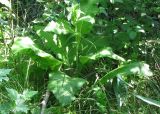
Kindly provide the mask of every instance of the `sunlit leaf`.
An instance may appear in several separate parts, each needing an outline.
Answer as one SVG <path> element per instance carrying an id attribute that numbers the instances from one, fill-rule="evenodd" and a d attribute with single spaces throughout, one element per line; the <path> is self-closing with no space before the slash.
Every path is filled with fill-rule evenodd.
<path id="1" fill-rule="evenodd" d="M 35 1 L 42 3 L 46 1 L 43 0 L 37 0 Z"/>
<path id="2" fill-rule="evenodd" d="M 6 88 L 7 92 L 8 92 L 8 96 L 13 100 L 16 100 L 18 97 L 18 92 L 16 90 L 8 88 Z"/>
<path id="3" fill-rule="evenodd" d="M 90 32 L 92 28 L 92 27 L 95 22 L 94 18 L 93 18 L 90 16 L 85 16 L 80 18 L 79 18 L 76 23 L 77 29 L 77 31 L 81 33 L 81 34 L 85 34 Z"/>
<path id="4" fill-rule="evenodd" d="M 108 73 L 99 80 L 99 82 L 103 84 L 107 82 L 107 80 L 108 80 L 115 77 L 119 74 L 121 75 L 125 75 L 138 74 L 144 76 L 151 76 L 153 75 L 149 68 L 149 65 L 143 62 L 134 62 L 136 63 L 131 63 L 121 66 L 120 67 L 113 70 Z"/>
<path id="5" fill-rule="evenodd" d="M 123 3 L 123 0 L 111 0 L 109 1 L 113 4 L 117 2 L 122 3 Z"/>
<path id="6" fill-rule="evenodd" d="M 136 32 L 145 33 L 144 27 L 143 29 L 141 26 L 140 26 L 136 26 Z"/>
<path id="7" fill-rule="evenodd" d="M 135 95 L 136 97 L 149 104 L 152 105 L 156 106 L 160 108 L 160 101 L 157 101 L 150 98 L 144 97 L 139 95 Z"/>
<path id="8" fill-rule="evenodd" d="M 80 16 L 83 12 L 80 10 L 79 5 L 80 4 L 73 4 L 72 6 L 67 8 L 67 9 L 69 13 L 67 16 L 67 19 L 72 22 L 73 25 L 78 19 L 79 17 L 80 19 Z"/>
<path id="9" fill-rule="evenodd" d="M 94 54 L 92 54 L 88 56 L 81 56 L 80 59 L 81 63 L 84 64 L 88 62 L 90 60 L 96 60 L 100 58 L 106 57 L 110 57 L 109 58 L 121 61 L 123 61 L 124 63 L 125 59 L 121 57 L 114 53 L 113 53 L 112 49 L 108 47 L 109 48 L 106 48 Z"/>
<path id="10" fill-rule="evenodd" d="M 91 23 L 92 24 L 96 23 L 95 22 L 94 18 L 90 16 L 86 16 L 79 18 L 78 21 L 82 21 Z"/>
<path id="11" fill-rule="evenodd" d="M 11 2 L 10 4 L 9 0 L 0 0 L 0 3 L 3 4 L 9 8 L 11 8 Z"/>
<path id="12" fill-rule="evenodd" d="M 52 21 L 45 27 L 44 31 L 49 32 L 53 32 L 57 34 L 66 34 L 72 32 L 72 30 L 69 24 L 67 23 L 69 22 L 64 21 L 54 22 L 56 21 Z"/>
<path id="13" fill-rule="evenodd" d="M 0 69 L 0 82 L 2 82 L 2 80 L 8 81 L 10 79 L 6 76 L 10 73 L 11 69 Z"/>
<path id="14" fill-rule="evenodd" d="M 107 4 L 106 3 L 106 1 L 102 0 L 80 0 L 80 6 L 83 12 L 85 12 L 87 14 L 91 15 L 95 15 L 99 13 L 100 11 L 100 10 L 97 5 L 99 3 L 103 5 Z"/>
<path id="15" fill-rule="evenodd" d="M 32 97 L 38 93 L 37 91 L 25 90 L 23 92 L 23 96 L 26 100 L 30 100 Z"/>
<path id="16" fill-rule="evenodd" d="M 70 104 L 74 99 L 75 101 L 75 96 L 73 95 L 77 94 L 78 91 L 83 85 L 86 81 L 84 79 L 78 78 L 72 78 L 65 74 L 61 72 L 56 72 L 54 73 L 50 73 L 49 76 L 49 82 L 48 87 L 50 91 L 52 91 L 55 96 L 63 106 Z"/>
<path id="17" fill-rule="evenodd" d="M 19 53 L 23 53 L 23 52 L 28 54 L 28 56 L 32 57 L 35 61 L 39 62 L 42 66 L 43 68 L 47 67 L 45 68 L 49 67 L 54 69 L 55 67 L 60 65 L 61 63 L 61 62 L 53 57 L 53 56 L 38 48 L 34 42 L 33 42 L 31 38 L 27 37 L 19 37 L 21 38 L 17 38 L 16 37 L 15 42 L 12 47 L 13 52 L 17 55 Z"/>

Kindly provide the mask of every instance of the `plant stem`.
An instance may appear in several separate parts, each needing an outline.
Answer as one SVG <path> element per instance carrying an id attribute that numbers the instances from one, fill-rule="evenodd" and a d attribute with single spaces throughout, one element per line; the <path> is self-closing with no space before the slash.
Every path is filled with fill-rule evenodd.
<path id="1" fill-rule="evenodd" d="M 41 113 L 39 114 L 45 114 L 45 111 L 46 107 L 50 94 L 51 93 L 47 90 L 44 97 L 43 101 L 41 102 L 42 106 Z"/>
<path id="2" fill-rule="evenodd" d="M 80 34 L 76 34 L 76 44 L 77 42 L 76 49 L 76 64 L 77 74 L 79 71 L 79 47 L 81 40 L 81 36 L 78 35 Z M 78 33 L 77 31 L 77 27 L 76 26 L 75 32 Z"/>
<path id="3" fill-rule="evenodd" d="M 28 81 L 29 75 L 29 69 L 31 65 L 31 59 L 32 61 L 31 57 L 28 62 L 28 64 L 26 74 L 25 83 L 26 81 L 25 86 L 28 87 L 28 83 L 29 79 Z"/>

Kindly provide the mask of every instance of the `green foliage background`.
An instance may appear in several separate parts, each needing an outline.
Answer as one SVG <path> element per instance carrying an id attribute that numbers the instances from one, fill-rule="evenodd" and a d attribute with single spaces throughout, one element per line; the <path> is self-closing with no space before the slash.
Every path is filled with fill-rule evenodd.
<path id="1" fill-rule="evenodd" d="M 160 57 L 159 49 L 160 39 L 160 11 L 159 0 L 63 0 L 10 0 L 0 0 L 0 75 L 0 113 L 5 114 L 24 114 L 22 113 L 31 114 L 87 114 L 91 113 L 98 114 L 114 114 L 134 113 L 138 114 L 153 113 L 157 114 L 160 113 L 160 86 L 159 82 L 160 64 L 159 65 Z"/>

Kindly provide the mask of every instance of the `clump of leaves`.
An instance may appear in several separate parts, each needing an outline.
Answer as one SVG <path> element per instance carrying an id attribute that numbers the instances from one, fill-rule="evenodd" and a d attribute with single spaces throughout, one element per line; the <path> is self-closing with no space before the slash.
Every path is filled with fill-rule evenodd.
<path id="1" fill-rule="evenodd" d="M 8 81 L 10 79 L 6 76 L 10 73 L 11 69 L 0 69 L 0 82 L 4 81 L 2 80 Z"/>
<path id="2" fill-rule="evenodd" d="M 43 16 L 38 20 L 33 21 L 31 28 L 32 33 L 26 34 L 21 37 L 14 38 L 14 43 L 11 48 L 12 53 L 16 59 L 20 55 L 24 55 L 32 59 L 34 64 L 38 64 L 37 67 L 47 70 L 46 76 L 47 81 L 45 82 L 43 90 L 46 89 L 52 93 L 56 99 L 56 105 L 61 108 L 54 109 L 56 106 L 49 105 L 49 109 L 47 106 L 46 112 L 51 110 L 55 113 L 62 109 L 66 110 L 71 107 L 73 102 L 80 101 L 79 103 L 83 103 L 88 102 L 87 107 L 83 107 L 85 105 L 77 105 L 80 107 L 73 110 L 81 110 L 81 107 L 88 109 L 91 113 L 94 106 L 101 113 L 106 113 L 108 107 L 111 100 L 108 100 L 107 92 L 113 90 L 108 90 L 105 86 L 109 83 L 113 86 L 114 96 L 117 101 L 116 106 L 121 108 L 126 101 L 123 99 L 127 96 L 129 87 L 127 80 L 130 75 L 131 79 L 135 75 L 146 77 L 152 76 L 153 75 L 149 68 L 149 65 L 144 62 L 140 62 L 136 53 L 138 53 L 140 37 L 145 34 L 144 26 L 134 19 L 129 16 L 123 16 L 127 12 L 131 12 L 133 7 L 128 7 L 128 4 L 135 3 L 134 1 L 122 0 L 113 0 L 107 1 L 99 0 L 87 0 L 89 1 L 82 0 L 78 3 L 68 0 L 59 4 L 63 11 L 59 11 L 64 16 L 56 15 L 51 6 L 52 1 L 45 1 L 37 0 L 40 2 L 44 2 L 45 12 Z M 21 93 L 17 92 L 17 90 L 10 88 L 6 88 L 9 99 L 8 98 L 9 103 L 5 102 L 0 107 L 2 113 L 27 113 L 30 109 L 28 103 L 33 96 L 38 93 L 35 91 L 25 90 Z M 98 63 L 99 59 L 103 59 L 103 66 L 108 65 L 109 69 L 105 68 L 101 72 L 91 73 L 96 71 L 94 67 L 91 71 L 89 71 L 94 80 L 87 78 L 89 80 L 84 79 L 82 71 L 89 62 L 92 66 L 92 62 Z M 3 80 L 8 81 L 9 79 L 7 76 L 11 69 L 0 69 L 0 83 Z M 159 107 L 159 102 L 137 95 L 136 97 L 152 105 Z M 4 4 L 7 8 L 11 8 L 11 3 L 7 0 L 5 2 L 0 0 L 0 3 Z M 92 103 L 87 101 L 82 101 L 83 98 L 78 99 L 77 97 L 84 97 L 84 99 L 92 99 L 95 104 L 92 108 Z M 116 61 L 116 67 L 110 66 L 104 61 Z M 40 107 L 37 106 L 32 112 L 35 113 L 40 113 Z M 87 88 L 89 88 L 87 92 L 82 95 L 78 92 Z M 28 64 L 26 76 L 33 75 L 28 71 L 30 71 Z M 98 17 L 101 13 L 106 16 L 104 20 Z M 128 58 L 138 62 L 128 62 Z M 124 11 L 124 4 L 127 4 L 127 10 Z M 134 11 L 137 10 L 137 7 L 134 7 Z M 37 39 L 42 42 L 41 43 L 37 42 Z M 156 7 L 156 12 L 159 12 Z M 96 67 L 102 68 L 97 65 Z M 25 60 L 24 58 L 20 58 Z"/>
<path id="3" fill-rule="evenodd" d="M 22 112 L 27 113 L 29 109 L 29 105 L 27 105 L 27 101 L 31 100 L 32 97 L 38 93 L 37 91 L 25 90 L 24 89 L 23 93 L 19 93 L 14 89 L 6 88 L 9 98 L 9 101 L 4 103 L 0 105 L 1 113 L 3 113 L 7 114 L 11 112 L 17 114 L 15 113 L 19 113 Z"/>

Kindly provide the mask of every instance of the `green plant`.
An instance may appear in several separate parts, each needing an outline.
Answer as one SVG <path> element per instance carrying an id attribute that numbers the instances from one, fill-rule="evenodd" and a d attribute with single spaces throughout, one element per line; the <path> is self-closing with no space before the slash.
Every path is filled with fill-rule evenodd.
<path id="1" fill-rule="evenodd" d="M 139 89 L 141 84 L 148 82 L 153 74 L 149 69 L 149 65 L 144 62 L 144 55 L 146 61 L 146 48 L 150 44 L 146 44 L 148 36 L 153 21 L 150 11 L 144 7 L 148 5 L 149 1 L 142 2 L 137 0 L 133 1 L 125 0 L 112 0 L 108 1 L 100 0 L 80 0 L 78 4 L 76 0 L 67 0 L 63 2 L 37 0 L 40 4 L 34 1 L 22 3 L 17 1 L 17 3 L 10 4 L 10 2 L 0 1 L 0 2 L 10 9 L 8 11 L 10 16 L 3 19 L 8 23 L 6 25 L 2 23 L 1 38 L 5 41 L 7 38 L 6 33 L 12 32 L 8 37 L 11 43 L 2 42 L 1 46 L 6 50 L 3 57 L 7 58 L 6 66 L 2 64 L 0 64 L 4 69 L 0 69 L 1 94 L 3 95 L 7 91 L 8 96 L 4 98 L 4 95 L 0 101 L 2 104 L 0 107 L 2 109 L 1 113 L 40 113 L 42 114 L 55 113 L 59 114 L 64 113 L 116 113 L 135 113 L 139 111 L 145 114 L 149 110 L 144 110 L 148 106 L 144 105 L 143 109 L 139 108 L 140 103 L 136 98 L 140 99 L 145 102 L 159 107 L 159 102 L 139 95 L 145 93 L 145 85 L 142 86 L 143 90 Z M 22 14 L 19 12 L 30 11 L 29 6 L 32 2 L 45 8 L 37 14 Z M 158 12 L 158 6 L 153 8 L 155 12 Z M 18 7 L 20 4 L 24 6 L 25 10 Z M 11 76 L 7 77 L 11 68 L 12 68 Z M 29 19 L 28 23 L 25 22 L 25 19 Z M 25 27 L 19 22 L 24 22 Z M 27 16 L 24 20 L 21 18 Z M 0 12 L 1 16 L 4 12 Z M 12 16 L 16 13 L 16 17 Z M 35 91 L 28 91 L 30 90 L 37 90 Z M 146 96 L 151 94 L 149 92 Z M 20 32 L 22 28 L 22 34 Z M 41 101 L 41 107 L 39 105 Z M 10 102 L 6 104 L 9 100 Z"/>
<path id="2" fill-rule="evenodd" d="M 4 81 L 2 80 L 8 81 L 10 79 L 6 76 L 10 73 L 11 69 L 0 69 L 0 82 Z"/>
<path id="3" fill-rule="evenodd" d="M 16 90 L 7 88 L 6 89 L 8 93 L 9 99 L 10 100 L 6 102 L 1 105 L 0 104 L 1 113 L 9 114 L 11 112 L 15 113 L 19 113 L 23 112 L 27 113 L 29 109 L 29 106 L 25 103 L 31 99 L 31 97 L 32 97 L 36 94 L 38 93 L 35 91 L 24 90 L 22 94 L 19 94 Z"/>

